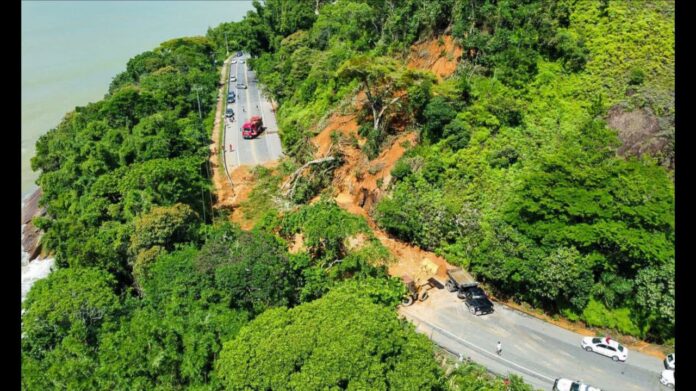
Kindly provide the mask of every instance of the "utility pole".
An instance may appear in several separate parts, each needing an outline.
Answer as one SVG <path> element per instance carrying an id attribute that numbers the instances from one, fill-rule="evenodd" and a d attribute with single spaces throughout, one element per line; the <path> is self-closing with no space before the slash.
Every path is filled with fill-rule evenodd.
<path id="1" fill-rule="evenodd" d="M 224 35 L 225 35 L 226 51 L 226 55 L 229 56 L 229 50 L 227 37 L 227 33 L 225 30 Z"/>
<path id="2" fill-rule="evenodd" d="M 200 86 L 197 85 L 192 88 L 196 91 L 197 97 L 198 108 L 199 114 L 199 119 L 203 120 L 202 119 L 202 115 L 201 111 L 200 104 L 199 92 Z"/>

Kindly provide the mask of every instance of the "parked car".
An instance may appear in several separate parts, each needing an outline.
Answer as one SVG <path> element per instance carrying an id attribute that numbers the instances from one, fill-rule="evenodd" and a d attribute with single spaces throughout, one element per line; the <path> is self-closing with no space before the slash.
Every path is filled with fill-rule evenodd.
<path id="1" fill-rule="evenodd" d="M 230 76 L 230 81 L 232 82 L 236 82 L 237 80 L 236 76 Z"/>
<path id="2" fill-rule="evenodd" d="M 236 54 L 237 58 L 238 57 L 242 56 L 242 52 L 241 51 L 237 51 Z"/>
<path id="3" fill-rule="evenodd" d="M 247 86 L 246 85 L 242 83 L 238 83 L 237 86 L 237 88 L 242 89 L 247 89 Z"/>
<path id="4" fill-rule="evenodd" d="M 673 353 L 668 355 L 667 355 L 664 361 L 665 368 L 674 370 L 675 368 L 675 353 Z"/>
<path id="5" fill-rule="evenodd" d="M 581 343 L 582 348 L 589 352 L 595 352 L 610 357 L 615 361 L 624 361 L 627 359 L 628 351 L 624 346 L 613 340 L 609 340 L 608 338 L 592 337 L 584 337 Z"/>
<path id="6" fill-rule="evenodd" d="M 494 311 L 492 302 L 488 298 L 484 291 L 479 287 L 472 287 L 468 288 L 465 288 L 456 295 L 461 299 L 463 299 L 468 309 L 472 314 L 479 315 L 491 313 Z"/>
<path id="7" fill-rule="evenodd" d="M 239 62 L 243 64 L 245 61 L 242 59 L 241 58 Z"/>
<path id="8" fill-rule="evenodd" d="M 235 103 L 235 96 L 231 95 L 228 95 L 227 99 L 227 103 Z"/>
<path id="9" fill-rule="evenodd" d="M 589 385 L 585 384 L 578 380 L 574 381 L 569 379 L 559 378 L 555 380 L 552 391 L 601 391 L 599 388 L 593 387 Z"/>
<path id="10" fill-rule="evenodd" d="M 225 116 L 229 118 L 234 116 L 234 113 L 232 108 L 227 108 L 225 115 Z"/>
<path id="11" fill-rule="evenodd" d="M 237 60 L 233 60 L 232 59 L 231 64 L 236 64 Z"/>
<path id="12" fill-rule="evenodd" d="M 660 382 L 664 385 L 670 388 L 674 388 L 675 386 L 675 379 L 674 374 L 675 370 L 670 369 L 666 369 L 661 372 Z"/>

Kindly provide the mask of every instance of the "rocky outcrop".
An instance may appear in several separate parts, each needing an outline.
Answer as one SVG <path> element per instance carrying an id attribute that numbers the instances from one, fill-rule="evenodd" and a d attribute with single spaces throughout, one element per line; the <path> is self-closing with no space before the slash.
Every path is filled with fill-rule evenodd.
<path id="1" fill-rule="evenodd" d="M 41 196 L 41 189 L 37 189 L 36 191 L 26 198 L 22 206 L 21 225 L 22 223 L 22 239 L 21 243 L 23 251 L 29 254 L 29 260 L 33 260 L 40 254 L 41 250 L 40 241 L 42 233 L 38 228 L 33 225 L 32 220 L 35 217 L 45 215 L 45 208 L 39 207 L 39 200 Z"/>

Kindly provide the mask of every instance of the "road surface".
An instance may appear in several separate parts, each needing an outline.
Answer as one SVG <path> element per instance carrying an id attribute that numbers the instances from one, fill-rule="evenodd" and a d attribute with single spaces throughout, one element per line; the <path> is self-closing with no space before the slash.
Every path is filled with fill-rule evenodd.
<path id="1" fill-rule="evenodd" d="M 241 165 L 255 165 L 278 159 L 282 154 L 282 150 L 276 120 L 269 101 L 262 93 L 258 87 L 255 73 L 248 68 L 247 64 L 248 54 L 240 57 L 233 57 L 231 60 L 236 62 L 230 64 L 230 75 L 236 75 L 237 82 L 232 82 L 228 79 L 228 90 L 236 93 L 236 102 L 231 104 L 226 103 L 225 110 L 229 107 L 233 108 L 235 115 L 233 119 L 225 117 L 223 143 L 225 151 L 224 159 L 228 172 Z M 242 124 L 255 114 L 262 117 L 263 125 L 266 129 L 254 139 L 243 139 L 241 132 Z M 246 89 L 238 88 L 239 83 L 246 85 Z"/>
<path id="2" fill-rule="evenodd" d="M 489 315 L 475 316 L 469 313 L 463 301 L 445 289 L 433 289 L 428 300 L 398 310 L 417 326 L 417 330 L 425 334 L 438 344 L 454 352 L 459 352 L 473 361 L 483 365 L 493 372 L 503 375 L 513 373 L 524 377 L 525 381 L 542 390 L 551 390 L 555 378 L 562 377 L 583 381 L 604 391 L 667 390 L 658 380 L 664 367 L 660 359 L 629 350 L 626 363 L 614 362 L 611 358 L 585 351 L 579 346 L 583 336 L 495 303 L 495 312 Z M 496 345 L 499 340 L 502 345 L 502 355 L 496 356 Z"/>

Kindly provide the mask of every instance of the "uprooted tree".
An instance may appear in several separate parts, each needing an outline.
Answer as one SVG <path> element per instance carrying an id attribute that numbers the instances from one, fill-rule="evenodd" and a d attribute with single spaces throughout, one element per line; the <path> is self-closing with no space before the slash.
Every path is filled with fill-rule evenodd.
<path id="1" fill-rule="evenodd" d="M 387 57 L 371 57 L 367 55 L 360 55 L 352 58 L 344 63 L 338 70 L 338 77 L 345 80 L 356 79 L 360 80 L 360 88 L 365 91 L 367 102 L 371 111 L 374 131 L 379 132 L 384 126 L 383 119 L 396 107 L 408 99 L 407 87 L 428 80 L 432 80 L 433 76 L 426 72 L 411 70 L 398 63 L 394 59 Z"/>

